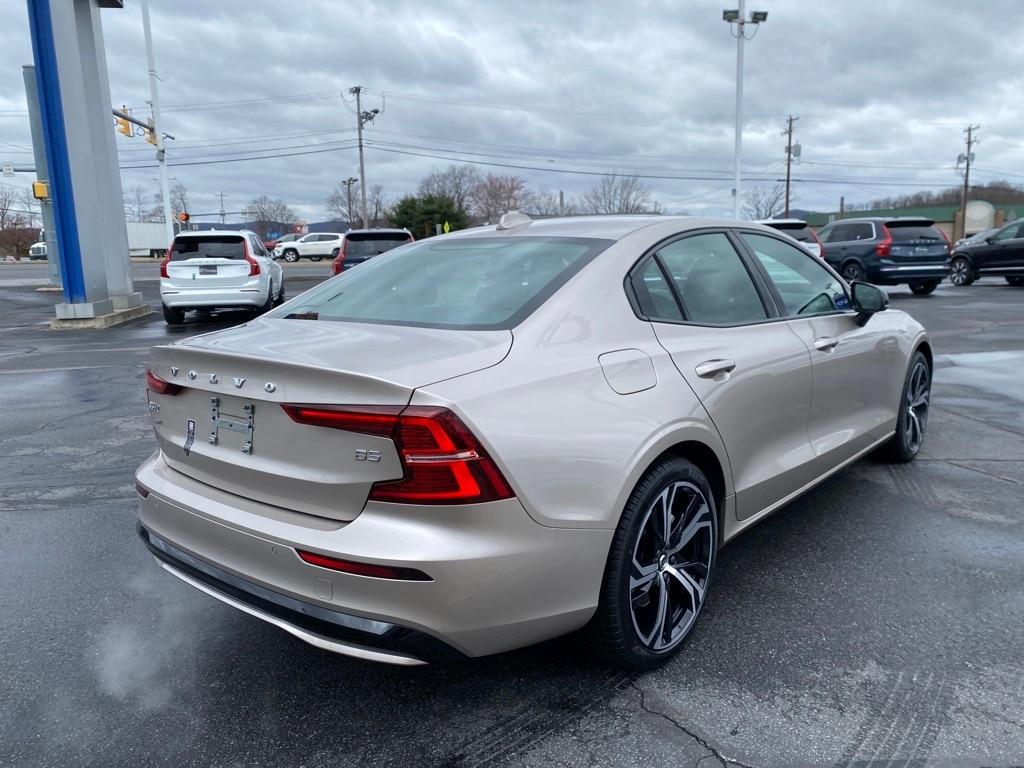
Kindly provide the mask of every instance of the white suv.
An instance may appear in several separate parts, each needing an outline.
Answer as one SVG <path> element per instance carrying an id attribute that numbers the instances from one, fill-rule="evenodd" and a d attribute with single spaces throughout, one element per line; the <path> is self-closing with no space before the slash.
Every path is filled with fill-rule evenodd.
<path id="1" fill-rule="evenodd" d="M 329 258 L 334 250 L 340 247 L 344 235 L 337 233 L 310 233 L 294 241 L 280 244 L 275 248 L 275 258 L 283 258 L 288 262 L 296 262 L 299 258 L 306 257 L 313 261 L 319 261 L 324 258 Z"/>
<path id="2" fill-rule="evenodd" d="M 183 232 L 176 235 L 161 266 L 160 290 L 164 317 L 168 324 L 183 324 L 186 311 L 194 309 L 247 308 L 259 314 L 284 301 L 283 268 L 273 260 L 258 237 L 251 231 L 211 231 Z"/>

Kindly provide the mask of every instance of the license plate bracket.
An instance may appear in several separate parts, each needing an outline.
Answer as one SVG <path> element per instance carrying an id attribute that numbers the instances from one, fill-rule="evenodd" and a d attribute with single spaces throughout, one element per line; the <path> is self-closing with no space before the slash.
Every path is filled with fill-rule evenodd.
<path id="1" fill-rule="evenodd" d="M 222 416 L 220 412 L 220 397 L 210 397 L 211 409 L 211 427 L 208 442 L 212 445 L 217 445 L 220 428 L 240 433 L 244 436 L 245 441 L 241 448 L 242 453 L 251 455 L 253 443 L 254 415 L 254 405 L 250 403 L 243 406 L 244 419 L 237 419 L 227 416 Z"/>

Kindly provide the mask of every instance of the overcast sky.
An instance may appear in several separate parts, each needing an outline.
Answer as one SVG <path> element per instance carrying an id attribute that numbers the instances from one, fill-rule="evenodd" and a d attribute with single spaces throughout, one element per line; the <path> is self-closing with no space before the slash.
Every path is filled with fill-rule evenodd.
<path id="1" fill-rule="evenodd" d="M 367 180 L 393 198 L 414 190 L 424 173 L 460 159 L 530 168 L 479 167 L 483 171 L 520 174 L 536 190 L 580 194 L 597 178 L 579 172 L 710 178 L 645 180 L 667 212 L 730 213 L 736 45 L 721 17 L 722 0 L 678 0 L 674 2 L 491 2 L 452 0 L 342 3 L 330 0 L 151 0 L 151 12 L 166 131 L 178 137 L 167 153 L 172 163 L 199 163 L 171 168 L 172 177 L 186 184 L 196 213 L 217 211 L 219 191 L 232 211 L 260 193 L 283 198 L 306 220 L 325 218 L 324 199 L 334 182 L 358 174 L 353 113 L 340 94 L 356 83 L 368 89 L 363 107 L 383 110 L 367 132 Z M 959 182 L 954 167 L 966 123 L 981 123 L 976 179 L 1024 182 L 1024 153 L 1019 136 L 1024 119 L 1024 37 L 1018 32 L 1020 3 L 1013 0 L 857 0 L 751 0 L 749 8 L 769 10 L 769 18 L 746 48 L 744 160 L 747 187 L 770 183 L 783 171 L 784 117 L 795 113 L 804 162 L 795 169 L 795 207 L 834 211 L 842 194 L 849 203 Z M 0 2 L 0 160 L 32 162 L 20 66 L 32 61 L 25 0 Z M 149 95 L 140 11 L 136 0 L 127 0 L 125 9 L 102 11 L 112 99 L 145 117 Z M 122 167 L 154 164 L 152 148 L 143 139 L 117 136 Z M 123 185 L 158 189 L 155 168 L 124 168 Z"/>

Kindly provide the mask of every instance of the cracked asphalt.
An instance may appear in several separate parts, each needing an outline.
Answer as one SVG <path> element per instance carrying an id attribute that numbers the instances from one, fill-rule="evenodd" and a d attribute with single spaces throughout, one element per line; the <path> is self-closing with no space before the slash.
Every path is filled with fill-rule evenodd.
<path id="1" fill-rule="evenodd" d="M 186 587 L 159 570 L 134 535 L 133 469 L 153 448 L 141 381 L 148 348 L 167 339 L 231 324 L 238 316 L 217 316 L 172 333 L 156 317 L 107 331 L 53 333 L 44 328 L 56 296 L 34 292 L 44 265 L 0 266 L 0 765 L 25 766 L 506 766 L 1009 766 L 1024 763 L 1024 291 L 990 279 L 961 290 L 947 285 L 924 299 L 893 288 L 892 305 L 919 318 L 931 332 L 937 355 L 933 407 L 923 455 L 912 465 L 894 467 L 867 459 L 851 466 L 724 548 L 705 611 L 681 655 L 657 673 L 639 674 L 610 669 L 590 659 L 573 636 L 522 651 L 450 666 L 405 669 L 371 665 L 322 652 Z M 288 265 L 289 293 L 313 286 L 328 267 Z M 149 301 L 157 302 L 153 265 L 134 265 L 140 287 Z"/>

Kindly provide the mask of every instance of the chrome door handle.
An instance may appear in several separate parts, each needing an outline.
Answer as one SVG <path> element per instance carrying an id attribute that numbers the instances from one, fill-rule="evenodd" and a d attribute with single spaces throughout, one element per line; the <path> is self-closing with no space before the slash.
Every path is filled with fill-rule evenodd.
<path id="1" fill-rule="evenodd" d="M 737 367 L 734 361 L 726 359 L 713 359 L 701 363 L 696 366 L 695 371 L 698 376 L 704 378 L 712 378 L 721 373 L 727 373 L 731 372 Z"/>
<path id="2" fill-rule="evenodd" d="M 822 337 L 815 340 L 814 343 L 815 348 L 820 351 L 832 351 L 839 343 L 839 339 L 831 337 Z"/>

